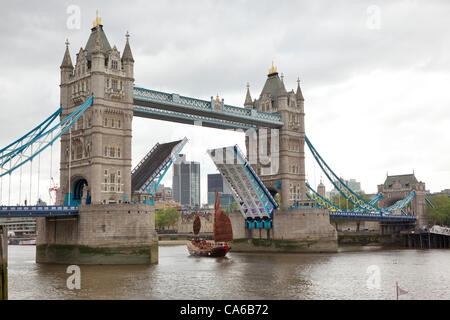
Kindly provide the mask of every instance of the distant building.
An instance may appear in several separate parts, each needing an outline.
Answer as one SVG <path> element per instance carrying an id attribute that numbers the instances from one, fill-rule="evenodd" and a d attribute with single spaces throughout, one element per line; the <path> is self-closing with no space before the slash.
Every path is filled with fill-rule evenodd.
<path id="1" fill-rule="evenodd" d="M 173 165 L 173 175 L 172 196 L 174 201 L 181 203 L 182 206 L 195 207 L 200 207 L 200 163 L 191 161 L 186 161 L 186 155 L 182 154 L 179 154 Z"/>
<path id="2" fill-rule="evenodd" d="M 444 196 L 450 197 L 450 189 L 445 189 L 439 192 L 431 193 L 430 194 L 432 197 L 442 195 L 446 195 Z"/>
<path id="3" fill-rule="evenodd" d="M 168 187 L 166 187 L 162 184 L 159 184 L 157 188 L 155 194 L 155 201 L 170 201 L 173 199 L 172 196 L 172 188 Z"/>
<path id="4" fill-rule="evenodd" d="M 317 190 L 318 194 L 322 196 L 323 197 L 327 196 L 326 195 L 326 190 L 325 185 L 321 182 L 323 181 L 321 181 L 317 188 Z"/>
<path id="5" fill-rule="evenodd" d="M 346 185 L 356 193 L 358 193 L 363 192 L 361 188 L 361 183 L 356 181 L 355 179 L 346 180 L 342 178 L 340 178 Z M 328 198 L 331 198 L 335 196 L 340 194 L 339 190 L 338 190 L 335 188 L 328 193 L 327 192 Z M 334 182 L 337 184 L 339 184 L 338 180 Z"/>
<path id="6" fill-rule="evenodd" d="M 219 192 L 219 198 L 221 207 L 230 207 L 234 201 L 234 197 L 232 195 L 227 183 L 223 179 L 222 175 L 220 173 L 216 174 L 208 174 L 208 205 L 213 206 L 215 203 L 215 192 Z"/>
<path id="7" fill-rule="evenodd" d="M 13 237 L 22 238 L 31 238 L 36 237 L 36 218 L 20 217 L 13 218 L 0 218 L 0 224 L 7 226 L 8 231 Z"/>
<path id="8" fill-rule="evenodd" d="M 426 190 L 424 182 L 417 180 L 413 171 L 413 174 L 393 175 L 387 175 L 385 182 L 382 184 L 378 185 L 378 193 L 382 193 L 383 195 L 378 204 L 378 207 L 385 208 L 393 205 L 399 201 L 409 196 L 414 191 L 415 194 L 409 205 L 402 209 L 406 212 L 416 216 L 416 225 L 419 227 L 428 226 L 428 220 L 426 214 Z"/>

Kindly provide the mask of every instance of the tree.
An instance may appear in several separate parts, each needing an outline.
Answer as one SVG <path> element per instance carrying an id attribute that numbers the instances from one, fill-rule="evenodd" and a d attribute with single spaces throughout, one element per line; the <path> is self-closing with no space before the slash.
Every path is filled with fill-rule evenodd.
<path id="1" fill-rule="evenodd" d="M 169 226 L 173 226 L 178 220 L 180 216 L 180 213 L 174 208 L 167 208 L 165 209 L 166 221 L 168 225 Z"/>
<path id="2" fill-rule="evenodd" d="M 180 217 L 180 213 L 174 208 L 166 208 L 164 209 L 160 209 L 156 210 L 155 215 L 155 225 L 157 229 L 164 229 L 165 227 L 169 227 L 174 225 Z"/>
<path id="3" fill-rule="evenodd" d="M 281 198 L 279 193 L 277 193 L 274 197 L 274 198 L 278 205 L 278 210 L 280 210 L 280 206 Z"/>
<path id="4" fill-rule="evenodd" d="M 431 201 L 435 207 L 433 208 L 429 206 L 427 207 L 426 214 L 431 224 L 446 225 L 450 225 L 450 197 L 443 195 L 439 195 L 432 198 Z"/>

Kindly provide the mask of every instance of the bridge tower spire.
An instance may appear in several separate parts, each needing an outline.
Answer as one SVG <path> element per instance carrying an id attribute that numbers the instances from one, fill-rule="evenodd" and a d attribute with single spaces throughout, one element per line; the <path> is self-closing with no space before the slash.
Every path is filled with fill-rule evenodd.
<path id="1" fill-rule="evenodd" d="M 247 108 L 253 109 L 253 104 L 252 99 L 250 93 L 250 88 L 249 90 L 250 86 L 248 82 L 247 83 L 247 87 L 246 98 L 244 103 L 244 107 Z"/>
<path id="2" fill-rule="evenodd" d="M 69 42 L 67 38 L 65 43 L 66 47 L 64 55 L 63 60 L 60 67 L 61 72 L 60 85 L 60 105 L 64 105 L 68 103 L 69 92 L 69 88 L 68 84 L 73 73 L 73 69 L 74 69 L 71 58 L 69 48 Z"/>

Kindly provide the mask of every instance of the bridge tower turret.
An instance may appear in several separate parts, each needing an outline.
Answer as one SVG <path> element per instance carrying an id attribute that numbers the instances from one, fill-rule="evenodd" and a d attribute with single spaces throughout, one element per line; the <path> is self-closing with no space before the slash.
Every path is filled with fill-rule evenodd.
<path id="1" fill-rule="evenodd" d="M 69 101 L 69 81 L 73 74 L 73 69 L 74 69 L 71 58 L 69 50 L 69 43 L 67 39 L 66 41 L 66 49 L 64 55 L 63 60 L 60 67 L 61 72 L 60 87 L 60 105 L 67 105 Z"/>
<path id="2" fill-rule="evenodd" d="M 61 68 L 61 103 L 63 110 L 61 117 L 64 118 L 79 106 L 93 93 L 94 102 L 72 128 L 61 137 L 61 147 L 60 180 L 62 196 L 61 200 L 67 204 L 81 204 L 82 199 L 88 203 L 120 203 L 131 198 L 131 149 L 133 106 L 133 78 L 134 60 L 132 55 L 127 33 L 125 46 L 122 57 L 116 47 L 111 47 L 103 29 L 102 21 L 97 18 L 91 30 L 90 36 L 84 49 L 81 47 L 76 57 L 75 67 L 72 66 L 68 49 L 68 43 L 66 43 L 66 51 Z"/>
<path id="3" fill-rule="evenodd" d="M 260 128 L 256 136 L 257 141 L 249 142 L 250 136 L 246 136 L 247 154 L 248 159 L 257 159 L 257 163 L 253 166 L 265 185 L 273 195 L 279 193 L 281 197 L 281 208 L 285 209 L 305 200 L 305 164 L 304 147 L 305 139 L 304 116 L 304 99 L 300 87 L 299 80 L 296 94 L 293 90 L 287 92 L 284 84 L 283 77 L 279 76 L 276 67 L 272 64 L 259 99 L 254 102 L 254 106 L 258 111 L 272 113 L 279 113 L 284 124 L 280 130 L 273 130 Z"/>

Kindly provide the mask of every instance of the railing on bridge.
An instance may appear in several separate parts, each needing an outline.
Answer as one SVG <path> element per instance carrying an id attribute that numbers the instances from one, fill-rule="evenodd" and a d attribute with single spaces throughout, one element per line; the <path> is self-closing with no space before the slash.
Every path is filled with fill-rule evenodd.
<path id="1" fill-rule="evenodd" d="M 394 222 L 394 221 L 405 222 L 416 222 L 416 217 L 412 215 L 389 214 L 364 212 L 337 211 L 329 211 L 330 218 L 337 219 L 363 220 L 385 221 L 389 221 Z"/>
<path id="2" fill-rule="evenodd" d="M 241 108 L 224 104 L 221 111 L 215 111 L 213 100 L 209 101 L 182 96 L 177 94 L 173 94 L 136 87 L 134 87 L 134 94 L 135 114 L 139 116 L 152 116 L 163 119 L 172 119 L 176 121 L 196 121 L 203 122 L 212 126 L 222 128 L 235 128 L 242 129 L 262 127 L 279 127 L 283 126 L 280 114 L 276 114 L 261 112 L 257 110 Z"/>
<path id="3" fill-rule="evenodd" d="M 79 211 L 78 206 L 0 206 L 0 218 L 21 217 L 41 217 L 64 216 L 74 216 L 78 215 Z"/>

